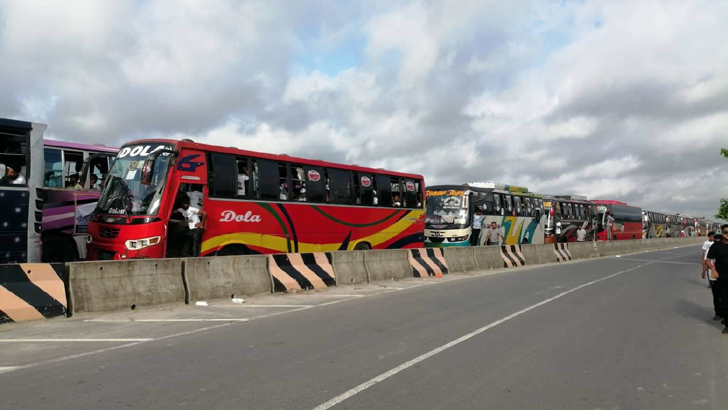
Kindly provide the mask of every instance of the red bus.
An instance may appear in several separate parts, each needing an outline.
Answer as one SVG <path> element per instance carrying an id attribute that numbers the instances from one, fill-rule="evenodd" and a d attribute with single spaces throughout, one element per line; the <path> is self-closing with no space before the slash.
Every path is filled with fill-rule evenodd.
<path id="1" fill-rule="evenodd" d="M 202 256 L 376 249 L 423 248 L 425 191 L 423 176 L 418 175 L 276 155 L 195 143 L 190 140 L 142 140 L 128 143 L 120 149 L 88 227 L 92 240 L 89 246 L 89 259 L 119 259 L 181 257 L 181 248 L 189 244 L 190 230 L 178 211 L 185 199 L 206 213 L 204 231 L 196 253 Z"/>
<path id="2" fill-rule="evenodd" d="M 641 208 L 629 205 L 623 202 L 611 200 L 592 200 L 591 202 L 596 204 L 598 219 L 597 240 L 603 241 L 612 240 L 641 239 L 643 226 L 642 221 L 642 212 Z"/>

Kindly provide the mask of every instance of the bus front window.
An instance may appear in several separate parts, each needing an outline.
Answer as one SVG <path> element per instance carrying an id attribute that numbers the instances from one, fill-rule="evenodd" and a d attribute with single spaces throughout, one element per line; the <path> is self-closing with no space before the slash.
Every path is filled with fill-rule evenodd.
<path id="1" fill-rule="evenodd" d="M 441 195 L 437 196 L 430 196 L 427 198 L 425 226 L 440 225 L 457 225 L 464 226 L 469 223 L 468 206 L 467 195 Z"/>
<path id="2" fill-rule="evenodd" d="M 131 216 L 144 215 L 154 215 L 158 212 L 162 194 L 165 185 L 169 163 L 171 156 L 167 155 L 158 156 L 155 163 L 152 179 L 150 185 L 143 185 L 141 179 L 144 162 L 149 152 L 148 148 L 140 151 L 137 147 L 126 147 L 121 150 L 108 175 L 103 191 L 98 201 L 97 213 Z M 139 152 L 139 155 L 133 156 L 128 155 L 124 156 L 124 149 L 132 148 L 129 152 L 134 153 Z"/>

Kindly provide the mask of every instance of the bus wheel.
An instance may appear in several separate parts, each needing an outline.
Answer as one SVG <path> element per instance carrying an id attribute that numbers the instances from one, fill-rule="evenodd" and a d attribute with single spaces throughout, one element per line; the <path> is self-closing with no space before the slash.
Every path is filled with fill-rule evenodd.
<path id="1" fill-rule="evenodd" d="M 228 245 L 220 249 L 216 252 L 216 256 L 228 256 L 245 255 L 249 255 L 253 253 L 247 247 L 243 245 L 236 244 L 234 245 Z"/>
<path id="2" fill-rule="evenodd" d="M 371 250 L 371 247 L 369 243 L 363 242 L 359 242 L 361 243 L 357 243 L 357 244 L 354 248 L 354 250 Z"/>
<path id="3" fill-rule="evenodd" d="M 62 262 L 72 262 L 78 259 L 75 245 L 72 240 L 70 240 L 61 236 L 51 236 L 42 239 L 42 254 L 41 258 L 43 263 Z"/>

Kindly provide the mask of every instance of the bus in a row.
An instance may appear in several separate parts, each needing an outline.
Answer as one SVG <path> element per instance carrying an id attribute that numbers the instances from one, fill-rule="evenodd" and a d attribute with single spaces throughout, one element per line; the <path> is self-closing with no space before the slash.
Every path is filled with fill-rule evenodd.
<path id="1" fill-rule="evenodd" d="M 86 246 L 90 237 L 86 234 L 87 224 L 98 200 L 101 186 L 118 149 L 103 146 L 72 143 L 43 139 L 47 125 L 0 118 L 0 203 L 0 263 L 49 262 L 62 262 L 84 259 L 86 255 Z"/>
<path id="2" fill-rule="evenodd" d="M 545 216 L 543 195 L 529 192 L 527 188 L 489 182 L 479 182 L 460 185 L 444 185 L 432 186 L 427 189 L 427 209 L 425 223 L 425 246 L 432 247 L 467 246 L 471 244 L 472 226 L 473 220 L 476 216 L 481 219 L 482 226 L 481 235 L 472 242 L 483 246 L 485 239 L 485 231 L 494 222 L 500 227 L 505 244 L 541 244 L 544 240 L 544 228 Z M 480 215 L 476 215 L 477 210 Z"/>
<path id="3" fill-rule="evenodd" d="M 596 205 L 583 196 L 577 195 L 554 195 L 545 197 L 544 204 L 546 212 L 545 243 L 553 243 L 576 242 L 578 237 L 578 230 L 582 228 L 586 231 L 585 241 L 593 241 L 598 232 Z M 599 229 L 605 229 L 600 224 Z"/>
<path id="4" fill-rule="evenodd" d="M 115 260 L 188 256 L 233 255 L 349 250 L 414 248 L 423 247 L 425 203 L 425 180 L 419 175 L 244 150 L 196 143 L 190 140 L 144 140 L 128 143 L 121 148 L 112 166 L 88 229 L 93 239 L 89 246 L 89 259 L 106 259 Z"/>

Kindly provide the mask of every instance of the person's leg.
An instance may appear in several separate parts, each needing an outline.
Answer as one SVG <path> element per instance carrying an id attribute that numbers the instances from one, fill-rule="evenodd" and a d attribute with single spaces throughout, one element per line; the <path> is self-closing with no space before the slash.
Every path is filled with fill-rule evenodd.
<path id="1" fill-rule="evenodd" d="M 720 300 L 721 300 L 721 296 L 720 291 L 718 287 L 713 280 L 712 282 L 711 280 L 711 290 L 713 298 L 713 302 L 715 314 L 716 317 L 722 317 L 720 309 L 721 309 Z"/>
<path id="2" fill-rule="evenodd" d="M 200 253 L 201 241 L 202 237 L 204 233 L 204 229 L 200 228 L 192 229 L 192 252 L 191 252 L 193 257 L 198 257 Z"/>
<path id="3" fill-rule="evenodd" d="M 721 318 L 723 318 L 722 323 L 726 325 L 726 329 L 728 329 L 728 285 L 728 279 L 719 279 L 713 284 L 718 288 L 719 296 L 719 311 L 718 313 Z"/>
<path id="4" fill-rule="evenodd" d="M 472 233 L 470 239 L 470 246 L 478 246 L 479 239 L 481 230 L 479 229 L 472 229 Z"/>

